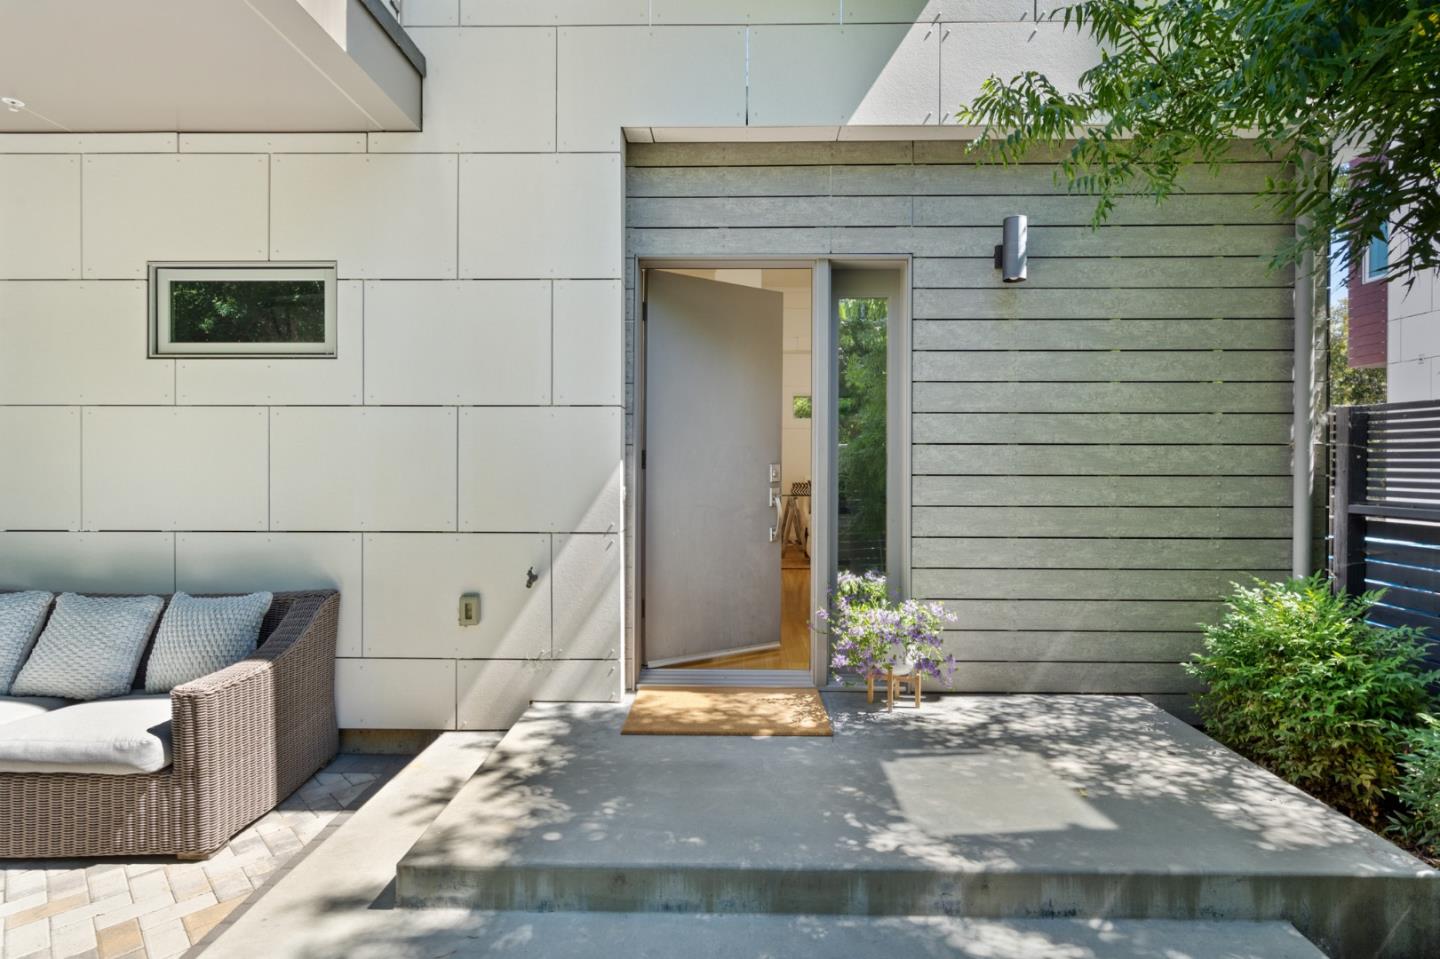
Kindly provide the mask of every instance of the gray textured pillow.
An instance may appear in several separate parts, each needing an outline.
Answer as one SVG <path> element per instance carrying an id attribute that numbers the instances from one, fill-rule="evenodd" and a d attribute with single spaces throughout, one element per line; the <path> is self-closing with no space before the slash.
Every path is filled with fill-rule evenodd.
<path id="1" fill-rule="evenodd" d="M 14 680 L 40 631 L 50 604 L 54 597 L 51 593 L 39 591 L 0 593 L 0 695 L 7 695 Z"/>
<path id="2" fill-rule="evenodd" d="M 224 668 L 248 656 L 256 647 L 262 621 L 272 602 L 272 593 L 264 592 L 235 597 L 198 598 L 182 593 L 175 594 L 161 622 L 146 670 L 145 690 L 150 693 L 166 692 L 177 686 Z"/>
<path id="3" fill-rule="evenodd" d="M 55 696 L 79 701 L 129 694 L 145 644 L 164 603 L 159 596 L 121 597 L 89 597 L 63 592 L 56 601 L 53 614 L 11 687 L 12 696 Z"/>

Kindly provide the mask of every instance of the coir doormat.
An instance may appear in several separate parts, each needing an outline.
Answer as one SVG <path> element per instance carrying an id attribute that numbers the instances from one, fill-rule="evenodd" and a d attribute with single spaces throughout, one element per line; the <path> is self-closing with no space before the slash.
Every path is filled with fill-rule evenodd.
<path id="1" fill-rule="evenodd" d="M 833 729 L 820 693 L 814 688 L 738 687 L 646 687 L 639 690 L 622 729 L 624 735 L 767 736 L 831 736 Z"/>

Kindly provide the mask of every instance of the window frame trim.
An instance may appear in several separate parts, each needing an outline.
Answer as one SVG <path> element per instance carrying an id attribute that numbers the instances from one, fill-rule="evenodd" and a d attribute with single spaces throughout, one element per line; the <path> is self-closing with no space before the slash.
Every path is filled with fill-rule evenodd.
<path id="1" fill-rule="evenodd" d="M 1390 268 L 1389 262 L 1390 246 L 1390 229 L 1388 221 L 1384 226 L 1380 237 L 1372 237 L 1367 243 L 1365 250 L 1362 277 L 1362 283 L 1369 283 L 1383 281 L 1389 276 Z M 1386 252 L 1386 261 L 1377 272 L 1371 255 L 1374 253 L 1376 241 L 1384 240 Z"/>
<path id="2" fill-rule="evenodd" d="M 335 261 L 150 261 L 147 266 L 148 324 L 148 357 L 155 359 L 333 359 L 338 357 L 338 279 Z M 195 344 L 175 341 L 170 337 L 169 284 L 177 279 L 277 281 L 319 279 L 324 283 L 324 341 L 315 343 L 273 342 Z M 188 348 L 200 344 L 204 349 Z"/>

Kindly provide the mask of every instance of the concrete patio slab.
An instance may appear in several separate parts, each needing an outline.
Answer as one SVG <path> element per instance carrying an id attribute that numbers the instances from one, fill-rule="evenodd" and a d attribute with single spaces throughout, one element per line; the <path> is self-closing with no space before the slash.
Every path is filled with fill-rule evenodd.
<path id="1" fill-rule="evenodd" d="M 393 889 L 396 863 L 483 762 L 499 739 L 499 734 L 448 732 L 411 760 L 340 827 L 303 858 L 272 880 L 265 895 L 250 901 L 217 925 L 195 951 L 209 959 L 266 959 L 352 955 L 345 945 L 358 934 L 362 940 L 378 942 L 394 934 L 406 939 L 407 919 L 393 908 Z"/>
<path id="2" fill-rule="evenodd" d="M 1332 956 L 1421 956 L 1440 939 L 1440 873 L 1139 698 L 1092 696 L 951 696 L 888 714 L 851 693 L 826 693 L 836 736 L 804 740 L 619 736 L 623 704 L 545 704 L 533 706 L 398 866 L 401 905 L 498 910 L 996 918 L 1244 919 L 1289 921 Z"/>

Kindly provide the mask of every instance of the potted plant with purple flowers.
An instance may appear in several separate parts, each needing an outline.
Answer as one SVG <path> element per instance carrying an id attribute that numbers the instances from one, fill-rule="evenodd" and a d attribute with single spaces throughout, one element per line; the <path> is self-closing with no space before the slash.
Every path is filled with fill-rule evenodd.
<path id="1" fill-rule="evenodd" d="M 868 700 L 873 702 L 875 679 L 884 679 L 887 691 L 887 708 L 891 708 L 899 684 L 905 683 L 914 690 L 918 707 L 924 675 L 949 686 L 953 681 L 955 658 L 944 653 L 940 640 L 944 626 L 957 620 L 938 603 L 923 603 L 910 598 L 894 604 L 889 600 L 885 577 L 873 572 L 860 575 L 842 571 L 831 595 L 831 609 L 817 611 L 817 619 L 831 635 L 831 668 L 866 683 Z"/>

